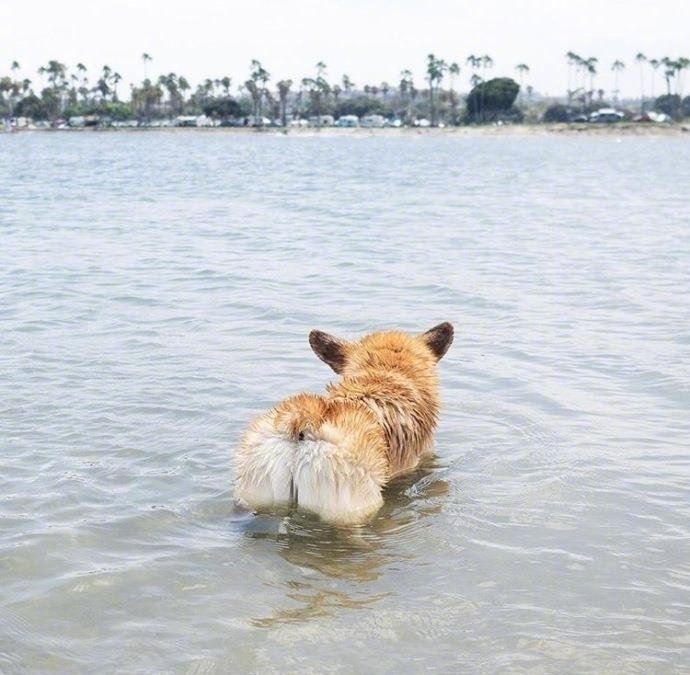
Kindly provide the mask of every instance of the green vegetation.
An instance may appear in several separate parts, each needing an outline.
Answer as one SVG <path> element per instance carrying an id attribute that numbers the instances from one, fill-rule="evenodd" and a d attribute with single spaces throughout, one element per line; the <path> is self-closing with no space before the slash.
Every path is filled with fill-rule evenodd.
<path id="1" fill-rule="evenodd" d="M 487 77 L 495 62 L 489 55 L 468 55 L 462 66 L 429 53 L 416 81 L 411 69 L 402 69 L 397 86 L 386 82 L 356 86 L 347 74 L 330 79 L 325 62 L 318 62 L 313 73 L 296 81 L 285 79 L 272 84 L 271 73 L 256 59 L 250 62 L 248 78 L 234 89 L 230 76 L 204 80 L 194 88 L 186 77 L 172 72 L 151 78 L 154 57 L 142 53 L 143 81 L 129 85 L 128 98 L 121 97 L 122 76 L 107 64 L 92 74 L 82 62 L 70 67 L 55 59 L 38 69 L 35 79 L 19 76 L 22 70 L 18 61 L 11 62 L 8 74 L 0 76 L 0 119 L 27 118 L 58 124 L 60 120 L 85 119 L 91 124 L 136 120 L 143 125 L 182 116 L 205 116 L 211 120 L 224 120 L 234 124 L 262 125 L 272 123 L 287 125 L 291 120 L 310 119 L 319 126 L 326 117 L 379 115 L 402 124 L 420 124 L 424 126 L 530 121 L 571 121 L 608 105 L 620 106 L 619 76 L 628 68 L 619 58 L 603 70 L 598 58 L 567 52 L 568 80 L 564 97 L 546 100 L 527 81 L 532 74 L 528 64 L 519 63 L 513 68 L 517 77 Z M 627 102 L 627 115 L 656 111 L 677 120 L 690 115 L 690 96 L 683 97 L 683 76 L 690 67 L 690 58 L 650 58 L 640 52 L 635 55 L 633 67 L 639 72 L 639 101 Z M 608 91 L 598 86 L 600 78 L 607 77 Z M 657 92 L 662 77 L 666 92 Z M 415 81 L 424 83 L 418 90 Z"/>
<path id="2" fill-rule="evenodd" d="M 520 87 L 512 78 L 495 78 L 485 82 L 481 82 L 474 87 L 467 96 L 466 104 L 468 118 L 475 122 L 492 121 L 510 116 L 516 119 L 521 119 L 520 111 L 514 108 L 513 105 L 517 97 Z"/>

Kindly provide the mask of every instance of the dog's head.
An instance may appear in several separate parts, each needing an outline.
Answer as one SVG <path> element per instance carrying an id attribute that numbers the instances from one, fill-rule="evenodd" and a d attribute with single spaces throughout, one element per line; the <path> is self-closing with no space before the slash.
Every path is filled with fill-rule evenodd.
<path id="1" fill-rule="evenodd" d="M 432 368 L 445 354 L 453 341 L 454 329 L 450 323 L 444 322 L 419 335 L 414 335 L 396 331 L 379 332 L 370 334 L 358 341 L 345 341 L 321 331 L 314 330 L 309 333 L 309 342 L 316 355 L 337 373 L 346 376 L 352 376 L 370 368 L 397 370 L 401 368 L 409 368 L 417 371 Z"/>

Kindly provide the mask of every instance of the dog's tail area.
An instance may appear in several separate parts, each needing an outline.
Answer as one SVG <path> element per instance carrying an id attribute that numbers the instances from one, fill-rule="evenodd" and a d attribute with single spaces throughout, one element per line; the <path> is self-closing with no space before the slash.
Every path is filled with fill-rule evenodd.
<path id="1" fill-rule="evenodd" d="M 372 516 L 382 505 L 381 489 L 384 479 L 380 465 L 367 461 L 367 455 L 360 456 L 347 447 L 348 438 L 339 433 L 339 428 L 325 413 L 328 404 L 320 397 L 301 395 L 287 400 L 254 421 L 245 434 L 235 454 L 235 494 L 238 501 L 255 510 L 292 506 L 299 506 L 315 513 L 327 521 L 340 524 L 351 524 L 363 522 Z"/>

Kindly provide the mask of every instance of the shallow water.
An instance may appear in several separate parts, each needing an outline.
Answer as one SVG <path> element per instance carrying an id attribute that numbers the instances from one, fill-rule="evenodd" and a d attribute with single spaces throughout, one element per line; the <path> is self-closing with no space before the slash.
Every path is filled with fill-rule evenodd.
<path id="1" fill-rule="evenodd" d="M 297 137 L 191 133 L 5 134 L 0 141 L 0 671 L 122 672 L 526 672 L 678 672 L 690 663 L 690 210 L 690 142 L 677 138 Z M 305 335 L 314 327 L 350 337 L 385 326 L 421 332 L 444 319 L 456 324 L 456 342 L 440 366 L 444 403 L 434 464 L 389 488 L 384 510 L 371 525 L 345 534 L 299 513 L 284 518 L 246 515 L 233 508 L 230 488 L 232 447 L 248 418 L 290 392 L 322 389 L 332 376 L 310 351 Z"/>

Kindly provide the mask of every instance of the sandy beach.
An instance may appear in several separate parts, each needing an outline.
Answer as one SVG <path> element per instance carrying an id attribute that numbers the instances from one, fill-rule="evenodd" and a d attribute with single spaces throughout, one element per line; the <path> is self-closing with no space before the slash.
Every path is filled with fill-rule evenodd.
<path id="1" fill-rule="evenodd" d="M 443 127 L 444 128 L 367 128 L 363 127 L 351 128 L 323 127 L 319 129 L 312 127 L 303 128 L 292 127 L 285 130 L 278 127 L 263 128 L 229 127 L 101 128 L 73 128 L 51 129 L 21 128 L 11 132 L 68 132 L 91 133 L 97 132 L 118 133 L 139 133 L 143 132 L 172 133 L 273 134 L 308 137 L 313 136 L 351 137 L 372 136 L 391 136 L 395 137 L 414 136 L 474 137 L 483 136 L 566 136 L 651 137 L 681 137 L 690 139 L 690 122 L 674 124 L 655 124 L 633 123 L 605 124 L 568 124 L 564 123 Z"/>

